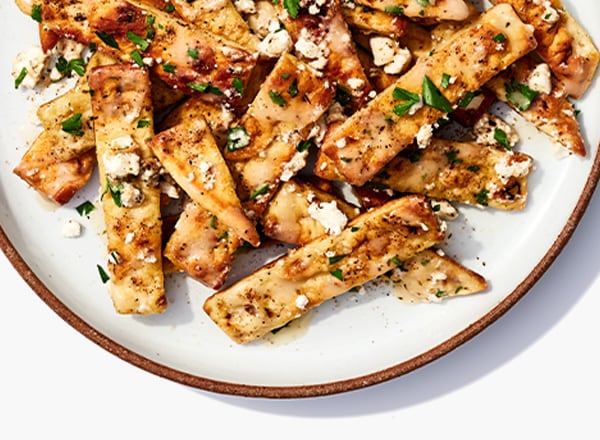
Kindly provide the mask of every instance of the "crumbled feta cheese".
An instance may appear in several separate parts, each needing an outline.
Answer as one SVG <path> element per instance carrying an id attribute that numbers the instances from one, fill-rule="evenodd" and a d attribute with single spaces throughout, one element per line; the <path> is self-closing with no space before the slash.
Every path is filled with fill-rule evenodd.
<path id="1" fill-rule="evenodd" d="M 122 136 L 112 139 L 109 143 L 110 147 L 114 149 L 120 149 L 118 150 L 126 149 L 134 145 L 134 141 L 132 137 L 128 135 L 124 136 Z"/>
<path id="2" fill-rule="evenodd" d="M 426 124 L 421 126 L 416 136 L 416 140 L 418 147 L 422 149 L 426 148 L 429 144 L 431 140 L 433 133 L 433 126 L 430 124 Z"/>
<path id="3" fill-rule="evenodd" d="M 407 49 L 398 47 L 395 51 L 394 55 L 391 62 L 387 63 L 383 68 L 384 72 L 388 74 L 399 74 L 405 71 L 409 64 L 412 58 L 411 52 Z"/>
<path id="4" fill-rule="evenodd" d="M 116 180 L 130 175 L 137 176 L 140 171 L 140 157 L 138 154 L 129 152 L 123 153 L 115 153 L 108 151 L 104 153 L 103 158 L 104 166 L 106 175 Z"/>
<path id="5" fill-rule="evenodd" d="M 259 1 L 255 3 L 255 13 L 247 17 L 248 24 L 250 28 L 259 38 L 263 39 L 272 31 L 274 31 L 280 28 L 279 21 L 276 10 L 272 1 L 268 0 L 263 1 Z"/>
<path id="6" fill-rule="evenodd" d="M 313 37 L 306 28 L 302 28 L 300 35 L 294 46 L 295 50 L 303 57 L 309 60 L 308 62 L 314 69 L 320 70 L 324 68 L 328 61 L 329 51 L 327 45 L 323 42 L 317 44 L 313 39 Z"/>
<path id="7" fill-rule="evenodd" d="M 309 299 L 304 295 L 298 295 L 296 298 L 295 303 L 297 308 L 304 310 L 309 303 Z"/>
<path id="8" fill-rule="evenodd" d="M 306 164 L 306 159 L 309 151 L 304 151 L 302 152 L 297 152 L 290 161 L 285 164 L 283 171 L 280 178 L 282 182 L 287 182 L 299 172 Z"/>
<path id="9" fill-rule="evenodd" d="M 82 229 L 81 224 L 73 220 L 68 220 L 64 225 L 62 229 L 62 233 L 63 237 L 68 238 L 76 238 L 80 236 L 81 235 L 81 231 Z"/>
<path id="10" fill-rule="evenodd" d="M 284 29 L 279 29 L 275 31 L 271 31 L 259 44 L 259 51 L 265 55 L 274 58 L 279 57 L 290 50 L 292 48 L 293 44 L 292 40 L 288 32 Z"/>
<path id="11" fill-rule="evenodd" d="M 530 75 L 527 82 L 528 87 L 537 92 L 544 94 L 550 94 L 552 90 L 551 71 L 549 65 L 545 63 L 540 63 L 542 64 L 537 65 Z"/>
<path id="12" fill-rule="evenodd" d="M 135 233 L 133 232 L 131 232 L 127 234 L 125 238 L 125 244 L 129 244 L 132 243 L 135 237 Z"/>
<path id="13" fill-rule="evenodd" d="M 133 207 L 142 203 L 144 196 L 140 189 L 139 189 L 132 184 L 127 182 L 122 182 L 122 189 L 120 193 L 120 197 L 121 201 L 123 207 Z"/>
<path id="14" fill-rule="evenodd" d="M 178 199 L 180 195 L 179 188 L 170 182 L 164 180 L 160 182 L 159 186 L 161 193 L 162 193 L 173 199 Z"/>
<path id="15" fill-rule="evenodd" d="M 253 0 L 234 0 L 234 5 L 235 7 L 238 11 L 239 12 L 243 14 L 252 14 L 256 12 L 256 6 Z"/>
<path id="16" fill-rule="evenodd" d="M 11 74 L 15 79 L 18 78 L 24 68 L 27 73 L 21 82 L 21 86 L 28 88 L 34 88 L 40 80 L 47 60 L 47 56 L 39 46 L 33 46 L 19 53 L 14 59 Z"/>
<path id="17" fill-rule="evenodd" d="M 509 154 L 496 163 L 494 168 L 500 179 L 503 183 L 507 183 L 510 178 L 513 177 L 518 178 L 526 176 L 530 171 L 532 164 L 531 159 L 527 158 L 519 161 L 515 160 L 514 154 Z"/>
<path id="18" fill-rule="evenodd" d="M 369 43 L 373 56 L 374 65 L 381 67 L 382 65 L 385 73 L 392 74 L 398 74 L 403 72 L 411 61 L 412 57 L 411 53 L 408 49 L 399 47 L 398 42 L 388 37 L 380 36 L 370 37 Z"/>
<path id="19" fill-rule="evenodd" d="M 457 218 L 459 214 L 458 210 L 448 201 L 446 200 L 431 199 L 430 203 L 435 213 L 440 219 L 445 220 L 453 220 Z"/>
<path id="20" fill-rule="evenodd" d="M 199 165 L 199 170 L 201 174 L 203 183 L 206 189 L 209 190 L 213 189 L 216 179 L 214 167 L 211 163 L 205 161 L 201 161 Z"/>
<path id="21" fill-rule="evenodd" d="M 309 206 L 308 211 L 309 215 L 323 226 L 328 234 L 333 235 L 339 235 L 348 222 L 346 215 L 337 207 L 336 201 L 331 201 L 331 202 L 311 203 Z"/>
<path id="22" fill-rule="evenodd" d="M 347 82 L 348 85 L 354 92 L 363 88 L 365 84 L 364 80 L 360 78 L 349 78 Z"/>
<path id="23" fill-rule="evenodd" d="M 544 0 L 543 5 L 545 9 L 543 13 L 542 14 L 542 19 L 548 23 L 553 24 L 557 23 L 560 18 L 560 15 L 558 11 L 552 7 L 552 3 L 549 1 L 545 1 Z"/>

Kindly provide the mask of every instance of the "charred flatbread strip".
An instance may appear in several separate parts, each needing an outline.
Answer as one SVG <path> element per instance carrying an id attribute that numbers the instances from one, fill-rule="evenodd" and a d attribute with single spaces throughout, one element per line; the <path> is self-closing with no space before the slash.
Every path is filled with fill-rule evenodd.
<path id="1" fill-rule="evenodd" d="M 116 311 L 123 314 L 149 314 L 163 312 L 167 306 L 162 265 L 162 247 L 160 197 L 158 186 L 158 163 L 145 143 L 153 134 L 152 111 L 149 76 L 146 70 L 131 66 L 112 65 L 95 68 L 90 75 L 90 86 L 93 91 L 92 107 L 95 120 L 96 150 L 98 160 L 100 183 L 103 189 L 102 202 L 105 219 L 108 244 L 110 281 L 109 291 Z"/>
<path id="2" fill-rule="evenodd" d="M 492 0 L 494 4 L 506 3 L 512 6 L 523 21 L 534 26 L 534 33 L 538 43 L 537 52 L 544 61 L 549 64 L 553 72 L 565 85 L 566 93 L 575 98 L 579 98 L 585 93 L 591 82 L 597 69 L 600 58 L 600 54 L 588 34 L 568 11 L 563 6 L 561 0 Z"/>
<path id="3" fill-rule="evenodd" d="M 426 199 L 419 196 L 408 196 L 391 202 L 356 218 L 338 235 L 322 237 L 292 251 L 231 286 L 209 297 L 204 304 L 204 310 L 225 333 L 237 343 L 246 343 L 259 338 L 266 333 L 283 325 L 319 304 L 366 282 L 396 267 L 397 263 L 440 242 L 444 237 L 438 221 Z"/>
<path id="4" fill-rule="evenodd" d="M 89 1 L 51 1 L 45 0 L 42 5 L 43 24 L 59 35 L 73 39 L 84 44 L 94 43 L 104 50 L 112 51 L 128 63 L 145 65 L 152 64 L 155 73 L 170 86 L 191 94 L 197 94 L 210 101 L 226 101 L 233 105 L 239 103 L 241 97 L 234 85 L 235 79 L 246 84 L 258 57 L 239 45 L 224 38 L 201 30 L 172 16 L 165 12 L 139 2 L 119 0 Z"/>
<path id="5" fill-rule="evenodd" d="M 148 144 L 163 166 L 189 197 L 202 207 L 210 212 L 242 238 L 257 247 L 261 241 L 254 225 L 245 215 L 238 197 L 235 191 L 235 184 L 225 161 L 222 156 L 206 122 L 202 116 L 194 120 L 188 119 L 177 125 L 156 135 Z"/>
<path id="6" fill-rule="evenodd" d="M 400 154 L 373 179 L 373 185 L 383 185 L 403 193 L 418 193 L 429 197 L 506 210 L 522 210 L 526 205 L 528 193 L 527 177 L 533 167 L 533 159 L 528 155 L 499 148 L 483 146 L 473 142 L 458 142 L 434 138 L 426 149 L 408 148 Z"/>
<path id="7" fill-rule="evenodd" d="M 582 156 L 586 155 L 585 143 L 582 137 L 573 104 L 569 101 L 565 86 L 550 74 L 550 70 L 545 63 L 539 63 L 530 57 L 524 57 L 499 75 L 488 82 L 486 86 L 493 91 L 498 99 L 505 102 L 542 132 L 549 136 L 551 140 L 565 149 L 575 154 Z M 528 99 L 518 89 L 525 86 L 526 93 L 532 94 Z"/>
<path id="8" fill-rule="evenodd" d="M 454 104 L 469 91 L 474 92 L 499 72 L 536 47 L 530 26 L 523 24 L 509 5 L 499 5 L 490 9 L 471 25 L 456 33 L 453 38 L 439 46 L 430 57 L 420 60 L 394 84 L 382 92 L 365 107 L 354 114 L 342 124 L 322 147 L 322 151 L 334 161 L 335 167 L 350 184 L 362 185 L 374 176 L 379 170 L 404 148 L 412 143 L 416 136 L 429 128 L 452 109 Z M 447 87 L 442 86 L 444 76 L 449 79 Z M 421 106 L 422 101 L 430 104 Z"/>

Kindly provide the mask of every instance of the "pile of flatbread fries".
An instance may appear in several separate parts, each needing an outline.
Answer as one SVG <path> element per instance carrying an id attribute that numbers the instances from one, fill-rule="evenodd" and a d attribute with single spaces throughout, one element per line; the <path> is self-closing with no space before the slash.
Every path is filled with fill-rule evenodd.
<path id="1" fill-rule="evenodd" d="M 413 301 L 434 301 L 486 291 L 487 281 L 443 252 L 447 221 L 455 219 L 462 204 L 507 211 L 522 211 L 527 205 L 529 177 L 535 158 L 515 150 L 519 134 L 490 109 L 500 101 L 519 114 L 568 154 L 587 155 L 572 100 L 582 97 L 593 80 L 600 56 L 591 39 L 558 0 L 496 0 L 483 12 L 466 0 L 68 0 L 17 1 L 20 8 L 38 22 L 41 50 L 62 60 L 62 71 L 75 78 L 72 89 L 39 107 L 38 113 L 43 129 L 13 171 L 34 189 L 63 206 L 86 185 L 98 185 L 106 226 L 109 294 L 118 314 L 153 314 L 166 310 L 165 274 L 183 272 L 214 291 L 204 302 L 204 312 L 234 341 L 246 344 L 282 327 L 323 302 L 375 280 L 386 279 Z M 288 244 L 288 252 L 235 282 L 228 283 L 228 276 L 237 256 L 276 243 Z M 80 60 L 56 51 L 67 41 L 84 47 Z M 100 180 L 89 183 L 95 169 Z"/>

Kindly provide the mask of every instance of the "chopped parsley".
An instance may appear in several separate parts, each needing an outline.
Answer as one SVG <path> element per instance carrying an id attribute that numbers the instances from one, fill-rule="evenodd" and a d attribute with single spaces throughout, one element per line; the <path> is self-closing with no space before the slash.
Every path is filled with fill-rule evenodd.
<path id="1" fill-rule="evenodd" d="M 40 23 L 42 22 L 42 9 L 41 5 L 35 4 L 33 6 L 32 4 L 31 14 L 31 18 L 37 22 Z"/>
<path id="2" fill-rule="evenodd" d="M 480 167 L 476 165 L 471 165 L 467 167 L 467 170 L 472 172 L 476 172 L 480 171 Z"/>
<path id="3" fill-rule="evenodd" d="M 95 210 L 95 206 L 92 202 L 88 201 L 86 201 L 79 205 L 75 208 L 79 215 L 81 216 L 85 216 L 89 214 Z"/>
<path id="4" fill-rule="evenodd" d="M 234 79 L 233 77 L 232 84 L 233 86 L 240 95 L 241 96 L 243 96 L 244 92 L 244 86 L 243 82 L 239 77 L 235 77 Z"/>
<path id="5" fill-rule="evenodd" d="M 223 232 L 220 236 L 219 236 L 217 240 L 220 241 L 227 239 L 229 236 L 229 235 L 228 231 Z"/>
<path id="6" fill-rule="evenodd" d="M 143 68 L 145 64 L 144 63 L 143 58 L 139 50 L 136 49 L 130 53 L 130 55 L 131 59 L 139 66 Z"/>
<path id="7" fill-rule="evenodd" d="M 28 73 L 27 68 L 23 67 L 16 78 L 14 82 L 14 85 L 15 89 L 18 89 L 27 75 Z"/>
<path id="8" fill-rule="evenodd" d="M 342 254 L 344 255 L 339 255 L 330 257 L 328 258 L 329 264 L 334 264 L 340 261 L 346 257 L 347 257 L 347 254 Z"/>
<path id="9" fill-rule="evenodd" d="M 139 120 L 136 127 L 139 128 L 144 128 L 149 127 L 151 123 L 150 122 L 149 120 Z"/>
<path id="10" fill-rule="evenodd" d="M 281 107 L 285 107 L 287 104 L 283 97 L 282 97 L 280 93 L 274 90 L 270 90 L 268 93 L 270 98 L 273 103 Z"/>
<path id="11" fill-rule="evenodd" d="M 452 110 L 452 106 L 448 100 L 439 90 L 434 84 L 428 76 L 425 76 L 423 80 L 422 89 L 423 102 L 429 106 L 437 109 L 446 113 L 450 113 Z"/>
<path id="12" fill-rule="evenodd" d="M 78 76 L 83 77 L 85 74 L 85 64 L 82 58 L 78 58 L 67 61 L 64 57 L 60 56 L 57 60 L 55 64 L 56 70 L 64 76 L 70 76 L 72 72 L 75 72 Z"/>
<path id="13" fill-rule="evenodd" d="M 494 132 L 494 139 L 498 142 L 505 148 L 510 151 L 511 147 L 510 142 L 509 142 L 507 134 L 504 130 L 495 127 Z"/>
<path id="14" fill-rule="evenodd" d="M 304 152 L 308 150 L 313 144 L 314 143 L 310 140 L 301 140 L 296 146 L 296 148 L 298 152 Z"/>
<path id="15" fill-rule="evenodd" d="M 473 99 L 476 95 L 476 93 L 469 91 L 459 100 L 458 105 L 459 108 L 463 109 L 467 108 Z"/>
<path id="16" fill-rule="evenodd" d="M 212 215 L 210 219 L 210 227 L 213 229 L 217 229 L 217 227 L 216 223 L 217 219 L 216 216 Z"/>
<path id="17" fill-rule="evenodd" d="M 250 195 L 249 200 L 253 200 L 257 198 L 262 195 L 266 194 L 269 190 L 271 185 L 267 184 L 261 187 Z"/>
<path id="18" fill-rule="evenodd" d="M 146 37 L 149 41 L 150 40 L 154 39 L 155 35 L 155 31 L 153 27 L 154 24 L 156 20 L 156 17 L 152 15 L 147 15 L 146 22 L 147 26 L 148 26 L 146 30 Z"/>
<path id="19" fill-rule="evenodd" d="M 297 18 L 299 12 L 300 6 L 300 0 L 283 0 L 283 5 L 285 9 L 288 13 L 293 19 Z"/>
<path id="20" fill-rule="evenodd" d="M 162 66 L 163 70 L 167 73 L 174 73 L 176 68 L 176 66 L 172 64 L 168 63 L 163 63 Z"/>
<path id="21" fill-rule="evenodd" d="M 478 205 L 486 206 L 488 205 L 489 195 L 489 191 L 486 189 L 482 189 L 480 192 L 473 194 Z"/>
<path id="22" fill-rule="evenodd" d="M 132 31 L 128 31 L 127 36 L 128 39 L 134 44 L 142 51 L 143 51 L 147 50 L 150 44 L 147 40 L 139 36 L 133 32 Z"/>
<path id="23" fill-rule="evenodd" d="M 404 116 L 410 111 L 411 107 L 421 101 L 421 97 L 417 94 L 401 88 L 396 87 L 393 91 L 393 95 L 392 95 L 394 99 L 404 101 L 393 108 L 393 112 L 398 116 Z"/>
<path id="24" fill-rule="evenodd" d="M 97 269 L 101 280 L 103 284 L 106 284 L 110 279 L 110 278 L 102 266 L 98 265 L 97 264 Z"/>
<path id="25" fill-rule="evenodd" d="M 96 33 L 96 34 L 100 39 L 103 43 L 110 47 L 117 49 L 120 49 L 120 47 L 116 40 L 110 35 L 108 33 L 101 31 L 97 32 Z"/>
<path id="26" fill-rule="evenodd" d="M 193 59 L 197 60 L 199 57 L 199 53 L 198 49 L 194 48 L 188 48 L 187 51 L 187 55 Z"/>
<path id="27" fill-rule="evenodd" d="M 441 81 L 441 86 L 445 89 L 447 89 L 449 87 L 451 79 L 451 77 L 449 74 L 445 73 L 443 73 Z"/>
<path id="28" fill-rule="evenodd" d="M 81 119 L 83 114 L 77 113 L 63 121 L 62 126 L 62 131 L 72 135 L 80 137 L 84 135 L 84 132 L 82 128 L 83 124 Z"/>
<path id="29" fill-rule="evenodd" d="M 525 84 L 519 83 L 515 81 L 510 82 L 505 84 L 506 95 L 506 99 L 520 111 L 525 111 L 529 109 L 534 99 L 538 96 L 539 92 L 535 91 Z"/>
<path id="30" fill-rule="evenodd" d="M 344 280 L 343 273 L 341 269 L 336 269 L 332 271 L 331 270 L 330 274 L 339 280 L 342 281 Z"/>
<path id="31" fill-rule="evenodd" d="M 117 207 L 122 207 L 121 194 L 123 190 L 123 184 L 120 182 L 116 184 L 111 183 L 107 177 L 106 182 L 106 188 L 102 195 L 102 196 L 108 192 L 111 196 L 114 202 Z"/>
<path id="32" fill-rule="evenodd" d="M 194 83 L 187 83 L 188 87 L 193 90 L 196 91 L 203 93 L 211 93 L 217 96 L 219 96 L 223 95 L 223 91 L 222 93 L 221 90 L 216 87 L 212 86 L 210 83 L 206 84 Z"/>
<path id="33" fill-rule="evenodd" d="M 389 7 L 385 7 L 384 12 L 389 13 L 387 14 L 403 15 L 404 13 L 404 8 L 395 6 L 387 6 Z"/>
<path id="34" fill-rule="evenodd" d="M 497 43 L 501 43 L 506 41 L 506 36 L 502 33 L 498 33 L 493 39 L 493 41 Z"/>
<path id="35" fill-rule="evenodd" d="M 165 4 L 164 10 L 165 12 L 170 13 L 175 11 L 175 6 L 173 4 L 169 3 L 166 6 Z"/>
<path id="36" fill-rule="evenodd" d="M 463 160 L 458 158 L 458 151 L 454 150 L 452 150 L 447 152 L 446 151 L 445 155 L 451 165 L 454 165 L 459 164 L 463 162 Z"/>
<path id="37" fill-rule="evenodd" d="M 291 97 L 294 97 L 298 95 L 299 91 L 298 89 L 297 78 L 294 78 L 288 88 L 288 92 Z"/>

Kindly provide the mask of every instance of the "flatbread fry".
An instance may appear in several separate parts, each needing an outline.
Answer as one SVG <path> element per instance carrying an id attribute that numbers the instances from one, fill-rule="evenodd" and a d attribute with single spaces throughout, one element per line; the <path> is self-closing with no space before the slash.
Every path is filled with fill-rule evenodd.
<path id="1" fill-rule="evenodd" d="M 90 75 L 90 86 L 93 91 L 92 106 L 95 121 L 96 151 L 98 160 L 100 183 L 104 191 L 102 198 L 108 244 L 110 281 L 109 291 L 116 311 L 122 314 L 151 314 L 163 312 L 167 306 L 164 287 L 164 275 L 162 265 L 162 247 L 160 197 L 158 186 L 158 167 L 152 151 L 144 144 L 153 135 L 152 110 L 149 76 L 147 71 L 132 66 L 112 65 L 95 68 Z"/>
<path id="2" fill-rule="evenodd" d="M 283 325 L 323 302 L 364 283 L 396 267 L 398 263 L 442 241 L 444 234 L 428 202 L 420 196 L 407 196 L 357 217 L 338 235 L 322 237 L 290 252 L 285 256 L 259 269 L 251 275 L 208 298 L 203 308 L 213 321 L 236 343 L 248 343 Z"/>

